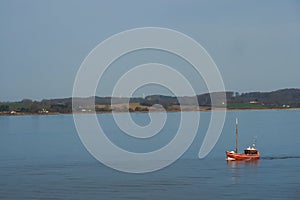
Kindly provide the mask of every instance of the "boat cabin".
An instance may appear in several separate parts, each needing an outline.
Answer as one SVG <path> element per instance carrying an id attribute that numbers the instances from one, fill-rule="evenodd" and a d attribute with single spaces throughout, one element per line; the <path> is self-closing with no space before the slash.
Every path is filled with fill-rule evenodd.
<path id="1" fill-rule="evenodd" d="M 246 154 L 249 154 L 254 155 L 258 154 L 258 152 L 255 148 L 251 147 L 250 149 L 250 147 L 244 150 L 245 155 Z"/>

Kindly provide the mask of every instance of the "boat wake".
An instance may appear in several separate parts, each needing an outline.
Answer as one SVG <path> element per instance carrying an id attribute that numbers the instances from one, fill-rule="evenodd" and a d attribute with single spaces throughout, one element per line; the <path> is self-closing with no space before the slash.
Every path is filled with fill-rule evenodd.
<path id="1" fill-rule="evenodd" d="M 261 157 L 261 159 L 267 160 L 282 159 L 300 159 L 300 156 L 264 156 L 266 157 Z"/>

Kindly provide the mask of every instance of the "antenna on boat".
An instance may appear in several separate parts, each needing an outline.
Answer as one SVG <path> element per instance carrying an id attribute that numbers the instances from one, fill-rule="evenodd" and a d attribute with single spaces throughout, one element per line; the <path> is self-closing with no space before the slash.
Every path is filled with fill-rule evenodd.
<path id="1" fill-rule="evenodd" d="M 256 147 L 256 145 L 257 137 L 256 135 L 253 139 L 253 144 L 252 145 L 255 149 Z"/>
<path id="2" fill-rule="evenodd" d="M 235 150 L 237 154 L 238 152 L 238 120 L 236 117 L 236 150 Z"/>

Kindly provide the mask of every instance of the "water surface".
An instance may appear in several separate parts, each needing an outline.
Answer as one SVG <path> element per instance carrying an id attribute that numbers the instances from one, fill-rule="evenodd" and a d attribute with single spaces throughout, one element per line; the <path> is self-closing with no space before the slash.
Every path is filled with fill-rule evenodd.
<path id="1" fill-rule="evenodd" d="M 300 111 L 270 110 L 272 111 L 229 111 L 221 137 L 212 152 L 206 158 L 201 160 L 197 157 L 210 117 L 210 112 L 201 112 L 201 120 L 198 134 L 189 150 L 174 164 L 157 172 L 144 174 L 128 174 L 116 171 L 105 166 L 96 160 L 89 154 L 81 143 L 74 126 L 72 115 L 24 116 L 0 116 L 0 199 L 300 199 Z M 115 124 L 110 114 L 99 115 L 99 122 L 103 125 L 111 140 L 115 142 L 121 147 L 140 152 L 154 150 L 163 146 L 172 138 L 178 127 L 179 113 L 169 113 L 166 125 L 160 134 L 148 141 L 135 140 L 122 133 Z M 254 135 L 258 138 L 257 144 L 262 156 L 261 161 L 245 163 L 241 162 L 227 163 L 225 159 L 225 150 L 234 149 L 235 141 L 235 117 L 239 117 L 239 145 L 241 150 L 251 144 Z M 133 118 L 140 124 L 147 124 L 149 120 L 148 115 L 144 113 L 134 113 Z"/>

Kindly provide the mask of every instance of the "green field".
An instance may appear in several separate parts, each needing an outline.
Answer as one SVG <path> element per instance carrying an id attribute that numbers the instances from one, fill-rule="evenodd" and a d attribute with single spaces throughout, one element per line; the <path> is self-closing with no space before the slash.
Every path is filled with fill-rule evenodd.
<path id="1" fill-rule="evenodd" d="M 228 105 L 227 103 L 227 108 L 230 109 L 267 109 L 271 108 L 271 107 L 260 104 L 256 104 L 244 103 L 229 103 Z"/>

